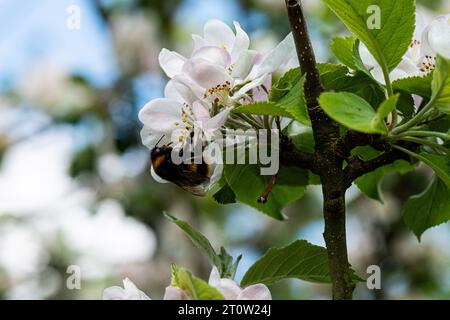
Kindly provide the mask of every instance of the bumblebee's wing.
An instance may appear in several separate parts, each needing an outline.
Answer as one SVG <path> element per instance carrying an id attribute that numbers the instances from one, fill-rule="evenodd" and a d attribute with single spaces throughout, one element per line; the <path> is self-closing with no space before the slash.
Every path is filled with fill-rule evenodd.
<path id="1" fill-rule="evenodd" d="M 180 165 L 179 168 L 179 175 L 183 178 L 174 182 L 179 186 L 185 190 L 195 195 L 200 196 L 204 196 L 207 192 L 210 180 L 207 168 L 202 168 L 202 166 L 196 165 Z"/>
<path id="2" fill-rule="evenodd" d="M 201 197 L 205 196 L 207 191 L 205 187 L 203 185 L 193 186 L 185 186 L 178 184 L 177 185 L 179 186 L 183 189 L 196 196 L 200 196 Z"/>

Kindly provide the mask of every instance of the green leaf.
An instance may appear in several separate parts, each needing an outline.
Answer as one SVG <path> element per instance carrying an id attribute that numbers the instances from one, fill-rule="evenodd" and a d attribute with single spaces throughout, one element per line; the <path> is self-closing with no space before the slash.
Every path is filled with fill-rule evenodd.
<path id="1" fill-rule="evenodd" d="M 304 195 L 308 181 L 308 171 L 296 168 L 287 168 L 281 167 L 277 175 L 276 183 L 269 195 L 268 200 L 265 204 L 258 203 L 257 200 L 264 192 L 271 176 L 261 176 L 259 165 L 225 165 L 225 176 L 228 183 L 236 195 L 236 199 L 240 202 L 244 203 L 278 220 L 284 220 L 285 216 L 282 213 L 282 209 L 287 205 L 300 198 Z"/>
<path id="2" fill-rule="evenodd" d="M 299 67 L 288 70 L 283 76 L 282 76 L 276 84 L 272 86 L 271 90 L 269 93 L 269 101 L 277 102 L 289 92 L 300 80 L 302 76 L 301 72 Z"/>
<path id="3" fill-rule="evenodd" d="M 414 114 L 415 110 L 415 102 L 412 95 L 401 91 L 400 94 L 399 100 L 397 104 L 397 110 L 401 113 L 403 120 L 402 118 L 402 123 L 404 123 L 410 119 L 411 119 Z"/>
<path id="4" fill-rule="evenodd" d="M 211 286 L 203 280 L 193 276 L 191 272 L 183 268 L 180 268 L 175 265 L 172 265 L 172 275 L 171 286 L 177 287 L 187 292 L 190 298 L 194 300 L 224 300 L 224 298 L 220 292 L 215 288 Z"/>
<path id="5" fill-rule="evenodd" d="M 422 152 L 419 156 L 420 156 L 419 160 L 421 160 L 431 167 L 439 178 L 446 184 L 449 189 L 450 187 L 450 158 L 446 155 L 439 155 Z"/>
<path id="6" fill-rule="evenodd" d="M 398 160 L 393 163 L 379 168 L 369 173 L 364 175 L 356 180 L 354 181 L 357 186 L 366 196 L 384 203 L 384 200 L 381 188 L 382 182 L 386 175 L 390 173 L 394 173 L 405 174 L 409 172 L 415 168 L 415 165 L 408 162 L 404 160 Z"/>
<path id="7" fill-rule="evenodd" d="M 253 115 L 267 115 L 287 117 L 309 126 L 311 125 L 307 110 L 306 101 L 304 95 L 304 90 L 305 76 L 300 74 L 300 70 L 298 67 L 287 72 L 280 80 L 277 85 L 273 87 L 270 93 L 270 101 L 250 103 L 242 105 L 233 109 L 232 113 L 241 113 Z"/>
<path id="8" fill-rule="evenodd" d="M 363 42 L 382 68 L 390 73 L 400 62 L 410 45 L 415 27 L 415 7 L 414 0 L 324 0 L 333 12 L 342 20 L 349 30 L 353 33 Z M 369 9 L 376 5 L 380 10 L 381 18 L 380 23 L 380 28 L 369 28 L 368 23 L 375 15 Z"/>
<path id="9" fill-rule="evenodd" d="M 435 177 L 425 191 L 419 195 L 413 196 L 405 203 L 403 211 L 404 220 L 409 229 L 411 229 L 420 241 L 421 236 L 425 230 L 443 223 L 450 220 L 450 190 L 446 184 L 436 177 Z"/>
<path id="10" fill-rule="evenodd" d="M 201 233 L 193 228 L 186 222 L 178 219 L 165 212 L 164 211 L 164 216 L 183 230 L 189 237 L 196 246 L 200 249 L 205 252 L 213 264 L 217 266 L 218 262 L 217 256 L 215 251 L 208 239 Z"/>
<path id="11" fill-rule="evenodd" d="M 378 122 L 382 122 L 391 112 L 395 110 L 399 99 L 400 94 L 396 94 L 390 97 L 381 104 L 377 110 L 376 114 L 376 118 Z"/>
<path id="12" fill-rule="evenodd" d="M 394 91 L 402 91 L 407 93 L 411 95 L 414 94 L 430 99 L 431 95 L 431 89 L 432 73 L 428 74 L 428 75 L 420 77 L 419 76 L 415 77 L 402 78 L 397 80 L 392 83 Z"/>
<path id="13" fill-rule="evenodd" d="M 295 146 L 297 148 L 304 151 L 311 153 L 313 153 L 315 149 L 315 143 L 313 134 L 312 129 L 308 127 L 309 130 L 304 130 L 304 131 L 290 137 L 292 142 Z"/>
<path id="14" fill-rule="evenodd" d="M 450 115 L 444 117 L 431 122 L 430 122 L 428 126 L 431 131 L 444 132 L 448 132 L 450 129 Z"/>
<path id="15" fill-rule="evenodd" d="M 329 91 L 333 90 L 334 91 L 342 92 L 342 91 L 354 93 L 370 103 L 375 109 L 385 98 L 385 93 L 383 87 L 370 76 L 358 70 L 354 75 L 349 74 L 349 70 L 345 66 L 327 63 L 319 63 L 318 67 L 322 83 L 325 89 Z"/>
<path id="16" fill-rule="evenodd" d="M 236 263 L 233 264 L 233 260 L 231 256 L 230 256 L 222 246 L 220 254 L 217 254 L 208 239 L 201 233 L 193 228 L 186 222 L 182 220 L 176 218 L 172 216 L 167 213 L 164 213 L 164 216 L 183 230 L 188 236 L 195 245 L 207 255 L 213 265 L 217 267 L 221 277 L 226 278 L 234 278 L 235 273 L 237 268 L 237 264 L 239 263 L 240 257 L 237 258 Z"/>
<path id="17" fill-rule="evenodd" d="M 333 53 L 339 61 L 340 61 L 345 65 L 354 70 L 359 70 L 355 63 L 354 58 L 354 47 L 357 40 L 354 36 L 350 36 L 348 37 L 337 37 L 333 38 L 330 44 L 330 48 Z"/>
<path id="18" fill-rule="evenodd" d="M 387 129 L 384 123 L 380 121 L 371 105 L 366 101 L 357 95 L 350 93 L 342 92 L 340 93 L 324 93 L 319 97 L 319 102 L 324 111 L 333 119 L 339 123 L 347 127 L 356 131 L 374 134 L 387 134 Z"/>
<path id="19" fill-rule="evenodd" d="M 277 104 L 286 111 L 294 117 L 292 118 L 301 123 L 309 126 L 311 125 L 307 109 L 306 101 L 304 93 L 304 86 L 306 78 L 306 74 L 300 77 L 300 78 L 285 96 L 278 100 Z"/>
<path id="20" fill-rule="evenodd" d="M 263 257 L 258 260 L 255 264 L 251 266 L 244 276 L 241 282 L 241 286 L 244 287 L 258 283 L 271 284 L 287 278 L 294 278 L 306 281 L 324 283 L 330 283 L 330 276 L 328 256 L 326 248 L 310 244 L 306 241 L 302 240 L 298 240 L 285 247 L 269 249 Z M 361 279 L 355 275 L 354 270 L 351 271 L 354 281 L 360 281 Z"/>
<path id="21" fill-rule="evenodd" d="M 288 112 L 275 103 L 267 101 L 263 102 L 257 102 L 245 104 L 235 108 L 231 111 L 234 113 L 240 113 L 252 115 L 264 115 L 281 116 L 286 117 L 293 118 L 293 115 Z"/>
<path id="22" fill-rule="evenodd" d="M 433 106 L 440 109 L 443 113 L 450 114 L 450 60 L 440 56 L 438 56 L 433 78 L 432 83 L 432 90 L 434 103 Z"/>
<path id="23" fill-rule="evenodd" d="M 236 197 L 233 191 L 228 184 L 225 184 L 224 186 L 213 195 L 214 200 L 220 204 L 228 204 L 235 203 L 236 201 Z"/>
<path id="24" fill-rule="evenodd" d="M 330 90 L 339 90 L 339 91 L 347 89 L 352 86 L 351 79 L 348 75 L 349 71 L 347 67 L 338 64 L 324 63 L 319 63 L 318 66 L 319 71 L 321 80 L 323 85 L 325 89 Z"/>

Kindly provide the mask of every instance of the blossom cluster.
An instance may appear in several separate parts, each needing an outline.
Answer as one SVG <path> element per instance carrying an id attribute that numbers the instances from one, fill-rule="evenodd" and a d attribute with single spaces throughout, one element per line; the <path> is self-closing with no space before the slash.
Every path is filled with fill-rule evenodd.
<path id="1" fill-rule="evenodd" d="M 399 65 L 391 72 L 390 77 L 391 81 L 409 77 L 419 76 L 423 76 L 433 71 L 435 67 L 436 55 L 439 54 L 450 59 L 450 14 L 440 16 L 427 23 L 425 15 L 417 11 L 416 16 L 416 28 L 414 33 L 414 37 L 407 51 Z M 385 83 L 382 70 L 377 63 L 375 59 L 364 45 L 361 45 L 360 50 L 361 58 L 365 65 L 371 72 L 374 78 L 381 83 Z"/>
<path id="2" fill-rule="evenodd" d="M 230 279 L 220 277 L 219 273 L 216 267 L 213 267 L 209 280 L 209 285 L 217 289 L 221 293 L 225 300 L 271 300 L 272 298 L 269 289 L 263 284 L 254 284 L 242 289 L 237 283 Z M 109 287 L 104 290 L 103 297 L 104 300 L 151 300 L 151 298 L 138 288 L 136 286 L 132 281 L 127 278 L 123 280 L 123 288 L 118 286 Z M 185 290 L 172 286 L 168 286 L 165 291 L 164 300 L 189 300 L 192 298 Z"/>
<path id="3" fill-rule="evenodd" d="M 234 107 L 251 102 L 268 100 L 268 92 L 271 86 L 272 74 L 285 65 L 289 65 L 295 57 L 295 47 L 291 33 L 278 45 L 266 54 L 250 49 L 250 39 L 239 23 L 234 22 L 235 32 L 226 24 L 218 20 L 210 20 L 205 24 L 203 37 L 193 34 L 193 51 L 189 58 L 176 52 L 164 49 L 159 53 L 159 62 L 169 80 L 165 88 L 165 96 L 151 101 L 144 106 L 139 114 L 139 119 L 144 125 L 141 134 L 144 145 L 151 149 L 160 141 L 161 144 L 172 144 L 179 147 L 186 143 L 194 132 L 194 128 L 201 128 L 202 132 L 210 132 L 222 128 L 231 122 L 234 127 L 247 129 L 254 126 L 259 119 L 255 119 L 249 116 L 240 116 L 229 113 Z M 153 172 L 153 177 L 160 182 L 165 182 Z M 220 175 L 220 170 L 215 170 L 215 176 Z"/>

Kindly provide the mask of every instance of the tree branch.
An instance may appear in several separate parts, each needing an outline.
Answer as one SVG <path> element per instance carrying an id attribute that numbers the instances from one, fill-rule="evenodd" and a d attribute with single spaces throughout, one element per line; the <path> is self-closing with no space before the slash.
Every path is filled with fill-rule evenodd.
<path id="1" fill-rule="evenodd" d="M 310 170 L 315 173 L 314 162 L 314 155 L 298 149 L 295 146 L 289 138 L 281 134 L 280 157 L 280 161 L 281 165 L 288 167 L 296 167 Z"/>
<path id="2" fill-rule="evenodd" d="M 318 104 L 318 99 L 323 89 L 308 31 L 302 5 L 300 0 L 285 0 L 292 32 L 302 73 L 306 74 L 305 93 L 315 141 L 315 149 L 313 165 L 314 169 L 321 179 L 324 202 L 323 210 L 325 223 L 324 237 L 327 249 L 331 275 L 333 299 L 350 299 L 355 286 L 351 278 L 348 259 L 346 243 L 345 216 L 345 201 L 346 181 L 343 169 L 343 162 L 346 157 L 347 149 L 340 136 L 339 125 L 327 116 Z"/>
<path id="3" fill-rule="evenodd" d="M 406 154 L 397 149 L 393 149 L 391 145 L 389 145 L 384 153 L 377 157 L 368 161 L 364 161 L 357 156 L 351 157 L 347 166 L 344 171 L 347 187 L 349 187 L 353 181 L 365 174 L 372 172 L 379 168 L 392 163 L 398 160 L 412 161 L 408 154 Z M 417 149 L 418 145 L 414 143 L 402 143 L 401 145 L 406 148 L 413 151 Z"/>

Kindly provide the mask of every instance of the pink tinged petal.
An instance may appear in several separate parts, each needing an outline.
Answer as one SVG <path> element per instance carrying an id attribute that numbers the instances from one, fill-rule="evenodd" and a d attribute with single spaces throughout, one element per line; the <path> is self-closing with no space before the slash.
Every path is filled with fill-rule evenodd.
<path id="1" fill-rule="evenodd" d="M 169 286 L 165 289 L 164 301 L 165 300 L 188 300 L 188 296 L 186 295 L 185 291 L 177 287 Z"/>
<path id="2" fill-rule="evenodd" d="M 225 300 L 236 300 L 239 295 L 240 294 L 242 289 L 232 280 L 230 279 L 221 279 L 219 285 L 215 286 L 218 291 L 222 294 Z"/>
<path id="3" fill-rule="evenodd" d="M 207 108 L 202 104 L 198 101 L 195 101 L 193 105 L 193 112 L 195 120 L 203 125 L 205 124 L 211 119 L 210 114 Z"/>
<path id="4" fill-rule="evenodd" d="M 168 49 L 162 49 L 159 55 L 159 62 L 161 67 L 169 78 L 173 77 L 181 72 L 183 66 L 187 59 L 181 55 L 175 52 L 167 50 Z"/>
<path id="5" fill-rule="evenodd" d="M 140 121 L 151 131 L 155 132 L 168 134 L 175 128 L 177 127 L 176 124 L 182 125 L 181 118 L 181 112 L 182 104 L 179 102 L 174 100 L 163 98 L 153 100 L 143 107 L 140 111 L 138 116 Z"/>
<path id="6" fill-rule="evenodd" d="M 244 51 L 248 50 L 250 45 L 250 41 L 249 37 L 246 32 L 242 29 L 239 23 L 235 21 L 234 24 L 236 32 L 236 35 L 233 47 L 231 52 L 232 62 L 235 63 L 239 57 L 239 56 L 243 50 Z"/>
<path id="7" fill-rule="evenodd" d="M 209 130 L 218 129 L 225 125 L 226 122 L 228 118 L 229 114 L 233 108 L 231 107 L 232 108 L 227 108 L 222 111 L 213 117 L 205 123 L 204 124 L 204 128 L 205 130 Z"/>
<path id="8" fill-rule="evenodd" d="M 279 69 L 281 65 L 282 65 L 288 62 L 296 51 L 292 33 L 290 33 L 285 39 L 267 54 L 266 54 L 261 63 L 258 67 L 258 71 L 255 77 L 259 77 L 265 74 L 272 73 Z"/>
<path id="9" fill-rule="evenodd" d="M 224 84 L 227 81 L 232 83 L 233 79 L 229 76 L 225 69 L 216 65 L 214 65 L 202 59 L 192 59 L 187 62 L 183 67 L 183 71 L 187 73 L 197 84 L 206 89 L 215 87 L 218 85 Z"/>
<path id="10" fill-rule="evenodd" d="M 441 16 L 431 23 L 430 28 L 428 34 L 428 38 L 429 44 L 433 52 L 441 55 L 445 57 L 450 59 L 450 15 L 445 16 Z"/>
<path id="11" fill-rule="evenodd" d="M 413 94 L 412 97 L 413 97 L 414 103 L 415 111 L 417 111 L 421 105 L 424 99 L 423 98 L 423 97 Z"/>
<path id="12" fill-rule="evenodd" d="M 194 52 L 191 58 L 199 58 L 209 62 L 213 64 L 216 64 L 224 67 L 228 67 L 231 63 L 231 57 L 229 53 L 224 49 L 219 47 L 209 46 L 205 46 L 201 48 Z"/>
<path id="13" fill-rule="evenodd" d="M 272 300 L 272 297 L 270 292 L 268 288 L 263 284 L 257 284 L 244 288 L 241 293 L 238 295 L 237 300 Z"/>
<path id="14" fill-rule="evenodd" d="M 269 75 L 265 80 L 263 84 L 262 85 L 257 87 L 252 90 L 253 96 L 253 101 L 256 102 L 263 101 L 267 101 L 268 99 L 268 90 L 270 90 L 272 82 L 272 75 Z"/>
<path id="15" fill-rule="evenodd" d="M 229 51 L 231 50 L 235 40 L 235 35 L 229 26 L 221 21 L 213 19 L 207 22 L 204 27 L 204 39 L 212 45 L 219 47 L 223 47 Z"/>
<path id="16" fill-rule="evenodd" d="M 125 292 L 124 294 L 124 289 L 118 286 L 114 286 L 104 289 L 103 296 L 103 300 L 124 300 Z"/>
<path id="17" fill-rule="evenodd" d="M 258 54 L 259 53 L 253 50 L 246 50 L 240 52 L 239 57 L 235 63 L 234 66 L 232 73 L 232 78 L 246 79 L 254 65 L 255 60 Z"/>

